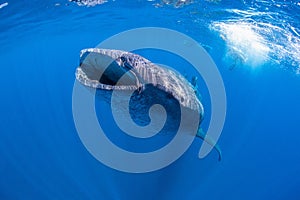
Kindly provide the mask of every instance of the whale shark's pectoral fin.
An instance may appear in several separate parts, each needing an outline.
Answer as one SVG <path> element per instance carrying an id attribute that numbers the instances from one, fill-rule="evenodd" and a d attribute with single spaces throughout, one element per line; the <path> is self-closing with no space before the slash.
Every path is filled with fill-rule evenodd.
<path id="1" fill-rule="evenodd" d="M 222 157 L 222 152 L 220 148 L 216 143 L 214 140 L 207 136 L 205 132 L 201 129 L 203 128 L 200 128 L 197 133 L 196 136 L 200 138 L 207 143 L 212 146 L 213 146 L 214 149 L 218 152 L 219 156 L 218 160 L 221 161 Z"/>

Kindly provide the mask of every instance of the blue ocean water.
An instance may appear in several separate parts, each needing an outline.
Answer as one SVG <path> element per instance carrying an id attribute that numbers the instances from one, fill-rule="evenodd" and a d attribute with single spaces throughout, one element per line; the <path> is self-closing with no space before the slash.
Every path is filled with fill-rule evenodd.
<path id="1" fill-rule="evenodd" d="M 213 1 L 196 0 L 180 6 L 174 1 L 119 0 L 95 1 L 90 6 L 64 0 L 50 1 L 7 1 L 1 0 L 0 5 L 0 27 L 1 93 L 0 108 L 1 112 L 0 133 L 0 199 L 217 199 L 300 199 L 300 152 L 298 148 L 300 144 L 299 114 L 300 84 L 300 1 L 252 1 L 248 0 L 230 1 L 225 0 Z M 221 162 L 217 162 L 217 154 L 213 150 L 205 159 L 198 159 L 198 153 L 201 141 L 195 139 L 188 151 L 179 159 L 167 167 L 157 171 L 141 174 L 124 173 L 110 168 L 97 161 L 86 149 L 79 139 L 73 120 L 72 109 L 72 91 L 75 78 L 75 70 L 79 62 L 80 49 L 93 47 L 110 36 L 129 29 L 149 26 L 169 28 L 186 34 L 198 41 L 207 51 L 216 63 L 224 81 L 227 98 L 227 114 L 224 128 L 218 143 L 224 154 Z M 207 114 L 210 115 L 210 102 L 208 93 L 200 80 L 199 88 Z M 168 58 L 165 62 L 183 74 L 190 73 L 190 69 L 174 60 Z M 151 60 L 162 63 L 167 56 L 141 51 L 140 53 Z M 209 116 L 202 122 L 205 128 L 209 122 Z"/>

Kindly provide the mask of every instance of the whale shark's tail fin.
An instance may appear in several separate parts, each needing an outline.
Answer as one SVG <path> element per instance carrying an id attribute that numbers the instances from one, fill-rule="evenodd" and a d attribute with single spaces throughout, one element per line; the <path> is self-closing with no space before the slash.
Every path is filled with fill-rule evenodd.
<path id="1" fill-rule="evenodd" d="M 208 143 L 209 145 L 213 146 L 214 149 L 218 152 L 219 156 L 218 160 L 221 161 L 222 157 L 222 152 L 220 148 L 216 143 L 214 140 L 209 137 L 207 137 L 205 132 L 201 129 L 203 128 L 199 128 L 198 132 L 197 132 L 196 136 L 200 138 L 204 141 Z"/>

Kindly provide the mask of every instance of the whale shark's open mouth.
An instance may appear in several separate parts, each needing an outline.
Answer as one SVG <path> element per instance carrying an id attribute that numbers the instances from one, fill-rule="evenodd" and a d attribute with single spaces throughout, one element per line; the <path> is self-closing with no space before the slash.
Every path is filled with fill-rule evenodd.
<path id="1" fill-rule="evenodd" d="M 99 84 L 97 88 L 108 89 L 136 89 L 137 87 L 138 81 L 134 72 L 127 66 L 123 64 L 122 58 L 115 58 L 110 55 L 107 55 L 103 53 L 95 52 L 84 52 L 81 56 L 80 65 L 77 70 L 77 78 L 85 82 L 85 84 L 95 88 L 95 84 Z"/>

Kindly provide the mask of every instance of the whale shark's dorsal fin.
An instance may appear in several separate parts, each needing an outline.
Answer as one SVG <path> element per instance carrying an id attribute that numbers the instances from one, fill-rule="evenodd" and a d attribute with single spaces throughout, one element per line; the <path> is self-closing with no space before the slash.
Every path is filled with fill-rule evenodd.
<path id="1" fill-rule="evenodd" d="M 193 76 L 191 80 L 191 83 L 194 88 L 198 88 L 198 83 L 197 85 L 198 77 L 197 76 Z"/>
<path id="2" fill-rule="evenodd" d="M 218 160 L 221 161 L 222 157 L 222 153 L 220 148 L 216 143 L 216 142 L 206 135 L 206 133 L 202 130 L 204 129 L 200 128 L 199 129 L 196 135 L 196 136 L 200 138 L 205 142 L 212 146 L 213 146 L 213 148 L 217 151 L 219 156 Z"/>
<path id="3" fill-rule="evenodd" d="M 199 100 L 202 101 L 202 96 L 198 90 L 198 77 L 197 76 L 193 76 L 191 80 L 191 84 L 193 87 L 195 93 Z"/>

